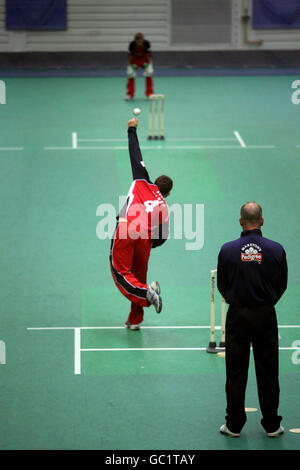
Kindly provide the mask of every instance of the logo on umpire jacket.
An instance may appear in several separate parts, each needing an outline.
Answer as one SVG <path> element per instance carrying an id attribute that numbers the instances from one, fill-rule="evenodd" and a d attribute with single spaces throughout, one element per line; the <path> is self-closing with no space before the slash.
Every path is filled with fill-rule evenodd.
<path id="1" fill-rule="evenodd" d="M 261 254 L 262 249 L 257 245 L 253 243 L 249 243 L 242 247 L 241 252 L 241 261 L 247 262 L 251 261 L 255 261 L 261 264 L 262 260 L 262 252 Z"/>

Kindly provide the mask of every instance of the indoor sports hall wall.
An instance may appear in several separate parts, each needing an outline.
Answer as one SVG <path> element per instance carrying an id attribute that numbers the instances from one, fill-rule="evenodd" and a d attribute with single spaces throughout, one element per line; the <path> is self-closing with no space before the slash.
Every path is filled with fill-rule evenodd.
<path id="1" fill-rule="evenodd" d="M 252 0 L 126 0 L 67 0 L 67 29 L 63 31 L 8 31 L 5 27 L 5 0 L 0 0 L 0 52 L 61 52 L 78 51 L 85 52 L 123 51 L 136 31 L 141 30 L 151 39 L 153 50 L 159 51 L 220 50 L 276 50 L 297 49 L 300 38 L 300 29 L 252 29 Z M 244 25 L 242 21 L 242 16 L 249 16 L 250 20 Z"/>

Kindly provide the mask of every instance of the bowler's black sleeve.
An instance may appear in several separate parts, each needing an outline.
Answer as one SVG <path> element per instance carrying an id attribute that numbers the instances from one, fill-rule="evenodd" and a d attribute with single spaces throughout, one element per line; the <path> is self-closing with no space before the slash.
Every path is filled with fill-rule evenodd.
<path id="1" fill-rule="evenodd" d="M 128 127 L 128 134 L 129 152 L 131 163 L 132 170 L 133 180 L 140 179 L 144 179 L 148 182 L 151 183 L 148 173 L 144 164 L 141 152 L 135 127 Z"/>

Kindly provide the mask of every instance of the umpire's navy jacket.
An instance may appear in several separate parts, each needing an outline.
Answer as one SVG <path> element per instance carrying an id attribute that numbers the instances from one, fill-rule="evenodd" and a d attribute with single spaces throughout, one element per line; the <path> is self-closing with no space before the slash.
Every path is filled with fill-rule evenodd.
<path id="1" fill-rule="evenodd" d="M 263 237 L 260 229 L 242 231 L 240 239 L 226 243 L 222 246 L 218 257 L 217 276 L 217 285 L 218 289 L 228 304 L 243 307 L 248 307 L 260 305 L 275 305 L 286 289 L 287 285 L 287 264 L 285 251 L 281 244 Z"/>

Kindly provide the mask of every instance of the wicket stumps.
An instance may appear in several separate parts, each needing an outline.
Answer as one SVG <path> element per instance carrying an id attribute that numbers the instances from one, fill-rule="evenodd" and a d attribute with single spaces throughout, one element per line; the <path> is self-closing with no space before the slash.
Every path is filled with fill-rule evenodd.
<path id="1" fill-rule="evenodd" d="M 221 351 L 224 351 L 225 347 L 225 326 L 226 308 L 226 304 L 225 300 L 221 295 L 221 337 L 219 347 L 217 347 L 215 335 L 216 326 L 215 325 L 215 318 L 216 314 L 215 303 L 215 281 L 216 277 L 217 269 L 213 269 L 215 270 L 211 270 L 211 294 L 210 317 L 210 341 L 208 346 L 206 350 L 209 353 L 217 353 Z"/>
<path id="2" fill-rule="evenodd" d="M 150 140 L 154 139 L 155 140 L 165 140 L 164 131 L 164 117 L 165 99 L 165 95 L 161 94 L 154 94 L 149 96 L 149 110 L 148 133 L 148 139 Z"/>

